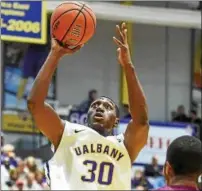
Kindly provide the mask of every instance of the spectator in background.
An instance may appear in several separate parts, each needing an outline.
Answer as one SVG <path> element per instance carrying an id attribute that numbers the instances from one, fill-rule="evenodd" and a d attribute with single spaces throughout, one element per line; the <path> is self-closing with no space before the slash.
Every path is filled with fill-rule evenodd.
<path id="1" fill-rule="evenodd" d="M 173 121 L 177 122 L 181 122 L 188 123 L 189 122 L 189 118 L 188 117 L 185 113 L 185 109 L 183 105 L 179 105 L 177 109 L 177 111 L 176 115 L 173 119 Z"/>
<path id="2" fill-rule="evenodd" d="M 177 112 L 175 111 L 171 111 L 171 117 L 172 121 L 177 115 Z"/>
<path id="3" fill-rule="evenodd" d="M 158 163 L 158 161 L 157 157 L 153 156 L 155 157 L 152 157 L 152 161 L 151 164 L 146 166 L 145 169 L 145 176 L 147 176 L 149 182 L 152 184 L 153 188 L 154 189 L 155 189 L 165 186 L 165 180 L 162 173 L 163 170 Z"/>
<path id="4" fill-rule="evenodd" d="M 2 131 L 1 134 L 1 165 L 4 159 L 5 155 L 2 148 L 3 148 L 4 144 L 4 135 Z"/>
<path id="5" fill-rule="evenodd" d="M 152 157 L 152 160 L 151 164 L 147 165 L 145 168 L 145 176 L 154 177 L 162 176 L 162 170 L 158 164 L 158 160 L 157 157 L 153 156 L 155 157 Z"/>
<path id="6" fill-rule="evenodd" d="M 40 165 L 36 165 L 36 161 L 37 160 L 32 157 L 28 157 L 28 158 L 25 163 L 20 159 L 17 164 L 17 168 L 16 168 L 9 163 L 8 156 L 4 161 L 4 162 L 1 166 L 1 190 L 49 190 L 49 188 L 46 181 L 44 172 L 39 171 Z"/>
<path id="7" fill-rule="evenodd" d="M 35 173 L 37 171 L 37 167 L 35 158 L 31 156 L 29 157 L 25 160 L 26 166 L 25 171 L 26 173 L 31 172 Z"/>
<path id="8" fill-rule="evenodd" d="M 42 190 L 42 187 L 36 182 L 35 178 L 35 174 L 30 172 L 26 175 L 26 181 L 27 179 L 26 183 L 25 187 L 26 185 L 26 190 Z"/>
<path id="9" fill-rule="evenodd" d="M 136 186 L 134 190 L 145 191 L 147 189 L 142 186 L 137 186 L 137 188 Z"/>
<path id="10" fill-rule="evenodd" d="M 4 145 L 5 140 L 4 139 L 4 135 L 2 131 L 1 134 L 1 149 Z"/>
<path id="11" fill-rule="evenodd" d="M 9 179 L 9 175 L 10 177 L 9 173 L 9 169 L 7 164 L 7 168 L 4 160 L 3 162 L 1 158 L 1 184 L 0 184 L 2 187 L 1 186 L 2 190 L 7 190 L 8 187 L 6 183 Z"/>
<path id="12" fill-rule="evenodd" d="M 17 163 L 15 159 L 15 155 L 14 151 L 15 149 L 13 145 L 7 144 L 5 145 L 4 145 L 1 151 L 1 184 L 4 189 L 9 189 L 12 184 L 14 180 L 13 176 L 14 177 L 16 177 L 16 172 L 13 172 L 13 170 L 17 165 Z"/>
<path id="13" fill-rule="evenodd" d="M 192 99 L 191 105 L 191 109 L 197 111 L 198 109 L 198 105 L 197 101 L 193 100 Z"/>
<path id="14" fill-rule="evenodd" d="M 37 170 L 35 174 L 35 177 L 36 181 L 38 184 L 39 185 L 43 188 L 45 188 L 46 185 L 44 185 L 45 180 L 44 179 L 45 174 L 40 170 Z"/>
<path id="15" fill-rule="evenodd" d="M 130 110 L 129 109 L 129 105 L 127 104 L 123 104 L 123 118 L 126 119 L 131 119 Z"/>
<path id="16" fill-rule="evenodd" d="M 195 110 L 191 110 L 190 113 L 189 122 L 195 124 L 199 126 L 201 126 L 202 122 L 202 120 L 198 117 L 197 116 L 197 111 Z"/>
<path id="17" fill-rule="evenodd" d="M 5 185 L 4 185 L 6 189 L 7 186 L 8 189 L 12 189 L 12 187 L 14 187 L 16 182 L 18 179 L 19 175 L 16 169 L 14 168 L 13 168 L 9 170 L 9 177 L 7 181 L 5 181 Z"/>
<path id="18" fill-rule="evenodd" d="M 2 151 L 1 157 L 1 161 L 2 163 L 5 159 L 6 157 L 6 160 L 9 160 L 9 164 L 13 165 L 15 168 L 17 165 L 17 161 L 15 159 L 15 151 L 14 153 L 15 149 L 14 146 L 9 144 L 7 144 L 3 146 Z"/>
<path id="19" fill-rule="evenodd" d="M 23 178 L 22 179 L 26 177 L 25 166 L 25 162 L 21 159 L 19 160 L 18 161 L 17 171 L 19 174 L 19 178 Z"/>
<path id="20" fill-rule="evenodd" d="M 42 169 L 43 165 L 42 161 L 34 158 L 35 157 L 29 157 L 24 161 L 20 158 L 16 156 L 15 152 L 15 148 L 14 146 L 10 144 L 6 144 L 6 145 L 2 144 L 2 138 L 1 140 L 1 144 L 4 145 L 1 151 L 1 179 L 0 186 L 1 190 L 49 190 L 48 184 L 47 184 L 45 176 L 44 169 Z M 3 135 L 4 134 L 1 134 L 1 139 Z"/>
<path id="21" fill-rule="evenodd" d="M 93 89 L 89 91 L 88 94 L 88 98 L 81 103 L 78 107 L 77 109 L 80 111 L 85 113 L 86 112 L 87 112 L 92 102 L 97 99 L 98 95 L 98 94 L 97 90 Z"/>
<path id="22" fill-rule="evenodd" d="M 27 190 L 25 188 L 25 184 L 24 180 L 20 179 L 19 179 L 17 180 L 16 181 L 16 182 L 14 186 L 13 185 L 12 190 L 19 190 L 17 191 Z"/>
<path id="23" fill-rule="evenodd" d="M 132 188 L 134 189 L 142 187 L 144 188 L 144 190 L 152 189 L 153 187 L 152 185 L 147 179 L 144 175 L 144 174 L 141 170 L 137 170 L 135 173 L 135 175 L 131 182 Z"/>
<path id="24" fill-rule="evenodd" d="M 193 124 L 197 127 L 197 136 L 201 137 L 202 139 L 202 119 L 199 118 L 197 114 L 197 111 L 196 110 L 192 110 L 190 111 L 189 122 Z"/>

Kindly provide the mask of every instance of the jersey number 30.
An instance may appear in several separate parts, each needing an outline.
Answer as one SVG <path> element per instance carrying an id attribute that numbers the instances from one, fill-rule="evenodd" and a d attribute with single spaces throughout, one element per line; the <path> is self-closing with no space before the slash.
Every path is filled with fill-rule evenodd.
<path id="1" fill-rule="evenodd" d="M 82 163 L 86 166 L 90 168 L 88 168 L 89 175 L 85 176 L 81 176 L 81 180 L 85 182 L 94 182 L 96 178 L 97 180 L 97 182 L 102 185 L 110 185 L 112 181 L 113 173 L 114 169 L 114 165 L 113 164 L 108 162 L 104 162 L 100 163 L 100 166 L 97 162 L 90 160 L 86 160 Z M 96 177 L 96 172 L 98 169 L 98 177 Z"/>

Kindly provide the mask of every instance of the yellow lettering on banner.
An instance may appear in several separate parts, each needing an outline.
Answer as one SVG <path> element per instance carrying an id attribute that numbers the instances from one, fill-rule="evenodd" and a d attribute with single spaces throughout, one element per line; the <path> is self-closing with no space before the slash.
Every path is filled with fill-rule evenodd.
<path id="1" fill-rule="evenodd" d="M 1 9 L 4 8 L 12 8 L 12 4 L 7 2 L 1 2 Z"/>
<path id="2" fill-rule="evenodd" d="M 3 18 L 1 18 L 1 25 L 0 23 L 1 28 L 6 28 L 7 26 L 6 22 L 5 24 Z"/>
<path id="3" fill-rule="evenodd" d="M 3 130 L 8 131 L 20 132 L 33 133 L 39 133 L 39 130 L 35 128 L 33 130 L 33 123 L 30 117 L 28 119 L 24 120 L 23 120 L 16 114 L 3 114 Z"/>
<path id="4" fill-rule="evenodd" d="M 1 28 L 3 28 L 6 32 L 6 30 L 11 32 L 6 34 L 1 34 L 1 40 L 10 41 L 41 44 L 45 44 L 47 39 L 47 34 L 46 30 L 47 26 L 47 18 L 46 5 L 46 1 L 40 1 L 41 9 L 41 20 L 37 22 L 33 22 L 32 20 L 25 20 L 26 18 L 28 19 L 28 17 L 26 17 L 27 12 L 31 10 L 31 6 L 28 1 L 18 1 L 6 2 L 6 0 L 4 0 L 1 4 L 1 13 L 3 19 L 6 15 L 5 19 L 3 20 L 2 18 L 1 22 Z M 37 34 L 41 33 L 39 37 L 31 37 L 28 33 L 32 33 Z M 15 19 L 11 19 L 7 18 L 7 16 L 16 17 Z M 12 34 L 12 32 L 20 32 L 17 34 Z M 22 34 L 22 32 L 27 34 L 29 35 Z"/>
<path id="5" fill-rule="evenodd" d="M 25 16 L 25 12 L 23 11 L 11 10 L 5 9 L 1 9 L 1 14 L 7 16 L 11 15 L 14 16 L 24 17 Z"/>
<path id="6" fill-rule="evenodd" d="M 16 2 L 13 3 L 13 7 L 14 9 L 25 10 L 29 10 L 30 9 L 30 5 L 28 4 L 24 4 Z"/>
<path id="7" fill-rule="evenodd" d="M 41 31 L 40 24 L 39 22 L 33 22 L 32 25 L 32 32 L 35 33 L 39 33 Z"/>
<path id="8" fill-rule="evenodd" d="M 26 21 L 20 20 L 10 19 L 8 22 L 7 30 L 9 31 L 13 31 L 22 32 L 29 33 L 31 32 L 35 34 L 39 33 L 41 29 L 40 24 L 39 22 Z"/>
<path id="9" fill-rule="evenodd" d="M 25 15 L 25 11 L 28 11 L 30 9 L 30 5 L 28 4 L 24 4 L 16 2 L 11 3 L 1 2 L 1 14 L 4 15 L 9 16 L 7 15 L 17 16 L 24 17 Z"/>

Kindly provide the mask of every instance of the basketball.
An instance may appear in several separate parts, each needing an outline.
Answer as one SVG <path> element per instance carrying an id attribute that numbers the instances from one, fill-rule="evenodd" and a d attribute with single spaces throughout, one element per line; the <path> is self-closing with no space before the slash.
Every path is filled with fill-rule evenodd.
<path id="1" fill-rule="evenodd" d="M 94 12 L 93 11 L 87 4 L 78 2 L 66 2 L 61 4 L 57 7 L 56 8 L 52 14 L 51 19 L 51 31 L 52 37 L 56 39 L 61 45 L 68 46 L 76 46 L 81 45 L 89 41 L 95 32 L 96 26 L 96 17 Z"/>

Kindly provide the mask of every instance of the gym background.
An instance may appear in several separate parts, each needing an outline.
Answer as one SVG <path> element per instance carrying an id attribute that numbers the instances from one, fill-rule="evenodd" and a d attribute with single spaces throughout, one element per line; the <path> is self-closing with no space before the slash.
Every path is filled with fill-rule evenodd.
<path id="1" fill-rule="evenodd" d="M 146 189 L 157 188 L 165 184 L 162 174 L 162 167 L 164 163 L 166 148 L 173 139 L 179 136 L 187 134 L 202 138 L 201 131 L 202 126 L 201 115 L 201 96 L 202 86 L 201 77 L 201 2 L 197 1 L 181 2 L 151 2 L 88 2 L 97 15 L 97 28 L 94 36 L 79 53 L 62 59 L 50 87 L 47 100 L 63 118 L 72 122 L 84 124 L 89 104 L 99 95 L 103 95 L 113 98 L 120 107 L 121 113 L 121 121 L 119 127 L 113 132 L 116 134 L 125 131 L 126 124 L 130 118 L 128 110 L 127 89 L 122 71 L 116 57 L 116 48 L 113 43 L 112 38 L 115 32 L 115 25 L 127 20 L 128 29 L 133 61 L 139 78 L 143 87 L 148 101 L 150 124 L 150 131 L 148 143 L 142 151 L 132 168 L 132 189 Z M 1 183 L 2 189 L 27 189 L 36 190 L 47 189 L 47 184 L 44 177 L 43 162 L 51 158 L 52 154 L 49 141 L 39 132 L 26 108 L 26 98 L 29 92 L 34 78 L 37 74 L 50 49 L 50 30 L 49 21 L 52 10 L 58 5 L 58 1 L 37 2 L 7 1 L 1 3 L 2 14 L 1 23 L 1 90 L 1 107 L 2 111 L 1 120 Z M 18 28 L 11 30 L 4 24 L 7 22 L 12 24 L 12 19 L 18 24 Z M 24 15 L 18 21 L 19 15 Z M 144 15 L 137 15 L 143 11 Z M 26 187 L 29 182 L 31 188 Z"/>

